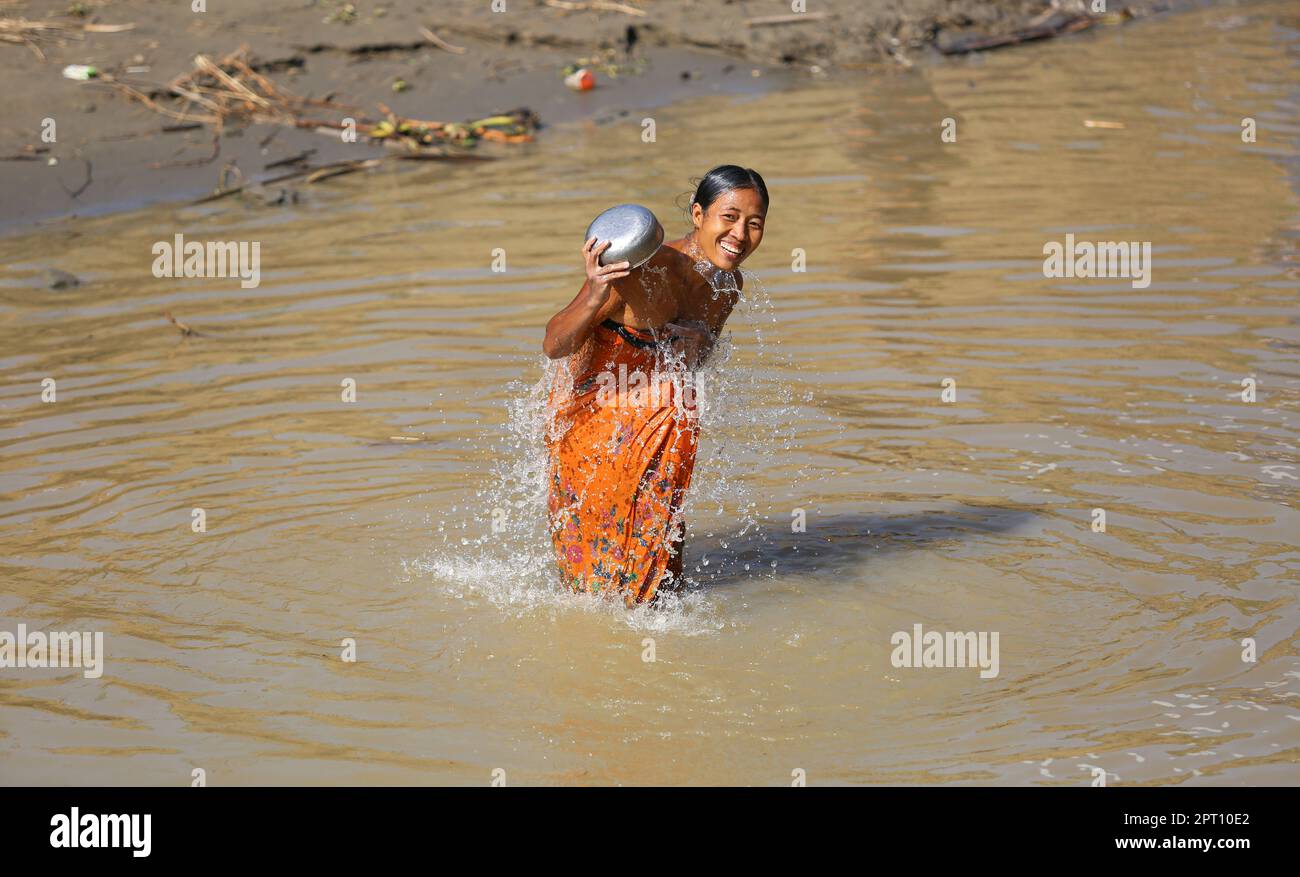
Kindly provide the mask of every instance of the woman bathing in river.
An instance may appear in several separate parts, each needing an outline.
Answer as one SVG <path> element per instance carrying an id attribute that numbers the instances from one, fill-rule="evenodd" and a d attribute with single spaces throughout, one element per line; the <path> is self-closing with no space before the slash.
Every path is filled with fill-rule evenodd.
<path id="1" fill-rule="evenodd" d="M 698 423 L 691 373 L 708 359 L 744 284 L 738 267 L 761 243 L 768 204 L 766 184 L 754 170 L 727 165 L 712 169 L 700 182 L 689 205 L 693 230 L 683 238 L 665 243 L 649 261 L 634 270 L 626 260 L 601 267 L 598 256 L 610 245 L 590 238 L 583 247 L 587 280 L 573 301 L 549 320 L 542 348 L 549 359 L 566 359 L 556 370 L 549 401 L 549 525 L 562 581 L 573 590 L 594 593 L 619 591 L 628 606 L 653 601 L 658 593 L 681 585 L 685 531 L 681 508 L 692 475 L 698 443 Z M 650 391 L 625 393 L 623 387 L 647 387 Z M 611 400 L 608 390 L 614 384 L 621 388 Z"/>

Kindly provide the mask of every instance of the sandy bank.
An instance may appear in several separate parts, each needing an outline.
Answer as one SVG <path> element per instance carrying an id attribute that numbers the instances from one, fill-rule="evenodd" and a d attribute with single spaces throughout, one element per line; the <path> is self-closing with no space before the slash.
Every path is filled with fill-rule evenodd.
<path id="1" fill-rule="evenodd" d="M 271 124 L 227 124 L 218 136 L 209 128 L 187 128 L 99 82 L 73 82 L 60 74 L 66 64 L 88 64 L 163 101 L 168 83 L 193 69 L 195 55 L 220 58 L 244 45 L 267 77 L 293 94 L 345 103 L 373 116 L 381 102 L 402 118 L 462 121 L 527 106 L 547 125 L 582 119 L 608 123 L 629 112 L 707 93 L 753 91 L 782 86 L 801 76 L 860 75 L 863 69 L 942 62 L 941 50 L 971 35 L 1010 34 L 1045 10 L 1036 0 L 913 0 L 901 5 L 880 0 L 820 0 L 803 15 L 791 15 L 789 3 L 654 0 L 571 10 L 563 0 L 509 0 L 499 13 L 488 0 L 444 0 L 432 7 L 409 0 L 343 3 L 332 0 L 279 7 L 249 0 L 208 0 L 200 13 L 188 3 L 161 4 L 147 0 L 77 0 L 64 8 L 23 0 L 0 0 L 0 18 L 51 22 L 67 27 L 50 35 L 33 34 L 30 43 L 0 43 L 7 105 L 0 127 L 0 229 L 11 230 L 53 217 L 120 209 L 159 200 L 202 197 L 236 168 L 242 180 L 270 177 L 267 166 L 307 153 L 299 166 L 384 155 L 384 148 L 364 141 L 348 144 L 315 132 Z M 598 88 L 579 95 L 562 86 L 563 67 L 601 53 L 626 74 L 615 78 L 598 72 Z M 1159 8 L 1155 3 L 1111 3 L 1109 12 L 1131 7 L 1140 17 Z M 483 153 L 505 156 L 522 146 L 482 145 Z M 79 32 L 85 24 L 131 27 L 117 32 Z M 277 187 L 255 195 L 272 201 L 292 195 Z"/>

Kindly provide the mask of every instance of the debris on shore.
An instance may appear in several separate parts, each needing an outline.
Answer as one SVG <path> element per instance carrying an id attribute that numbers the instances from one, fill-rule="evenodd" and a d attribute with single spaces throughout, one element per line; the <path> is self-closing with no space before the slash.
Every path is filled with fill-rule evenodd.
<path id="1" fill-rule="evenodd" d="M 940 40 L 935 44 L 943 55 L 959 55 L 1017 45 L 1023 43 L 1078 32 L 1100 24 L 1120 24 L 1135 17 L 1127 7 L 1113 13 L 1094 15 L 1088 13 L 1049 8 L 1033 18 L 1022 27 L 1005 34 L 990 36 L 967 36 L 947 42 Z"/>
<path id="2" fill-rule="evenodd" d="M 203 55 L 195 56 L 192 70 L 175 77 L 164 86 L 152 86 L 104 71 L 96 79 L 117 93 L 175 121 L 174 130 L 186 130 L 198 124 L 213 129 L 212 154 L 189 164 L 207 164 L 220 154 L 220 138 L 227 126 L 266 123 L 310 130 L 351 143 L 361 139 L 393 149 L 400 154 L 378 158 L 339 161 L 317 166 L 304 166 L 268 180 L 264 184 L 293 179 L 309 184 L 355 171 L 371 168 L 388 158 L 439 160 L 489 157 L 465 154 L 482 141 L 510 144 L 531 142 L 541 120 L 526 106 L 461 123 L 404 118 L 380 102 L 377 115 L 366 115 L 357 107 L 326 99 L 305 98 L 292 94 L 270 80 L 244 47 L 215 61 Z M 201 200 L 207 201 L 246 189 L 244 182 L 233 186 L 222 185 Z"/>
<path id="3" fill-rule="evenodd" d="M 55 45 L 65 45 L 69 39 L 81 39 L 85 33 L 117 33 L 134 29 L 135 24 L 102 24 L 63 20 L 31 20 L 19 18 L 0 18 L 0 41 L 25 46 L 39 59 L 44 61 L 46 57 L 43 48 Z"/>
<path id="4" fill-rule="evenodd" d="M 419 151 L 424 147 L 440 143 L 466 147 L 482 141 L 509 143 L 532 142 L 534 132 L 541 125 L 537 115 L 527 108 L 520 108 L 474 121 L 455 123 L 400 118 L 381 102 L 379 107 L 388 117 L 363 129 L 366 137 L 376 141 L 384 141 L 386 145 L 400 145 L 412 151 Z"/>
<path id="5" fill-rule="evenodd" d="M 172 79 L 166 86 L 150 88 L 106 72 L 98 77 L 119 93 L 161 114 L 182 122 L 195 122 L 220 128 L 229 122 L 245 123 L 266 122 L 281 124 L 297 124 L 306 112 L 314 108 L 349 110 L 348 106 L 329 101 L 297 97 L 279 88 L 247 62 L 246 50 L 242 49 L 214 62 L 202 54 L 194 57 L 194 69 Z M 179 107 L 166 105 L 163 101 L 183 104 Z"/>
<path id="6" fill-rule="evenodd" d="M 199 123 L 220 129 L 228 124 L 270 123 L 309 129 L 327 129 L 330 134 L 354 132 L 370 139 L 399 143 L 413 150 L 444 144 L 470 148 L 480 141 L 518 143 L 531 141 L 541 120 L 527 107 L 460 123 L 400 118 L 384 104 L 378 104 L 382 119 L 358 114 L 358 108 L 331 100 L 298 97 L 281 88 L 261 73 L 242 49 L 215 62 L 200 54 L 194 58 L 194 70 L 174 78 L 164 87 L 147 90 L 138 84 L 106 73 L 99 77 L 120 93 L 161 114 L 184 123 Z M 322 110 L 349 114 L 337 119 L 322 119 L 309 114 Z"/>

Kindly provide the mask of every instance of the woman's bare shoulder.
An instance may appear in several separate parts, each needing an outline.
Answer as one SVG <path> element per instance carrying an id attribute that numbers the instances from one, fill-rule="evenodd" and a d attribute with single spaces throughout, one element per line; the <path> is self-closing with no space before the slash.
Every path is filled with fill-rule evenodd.
<path id="1" fill-rule="evenodd" d="M 669 268 L 679 280 L 687 278 L 693 273 L 694 262 L 679 245 L 681 241 L 672 241 L 664 244 L 651 260 L 650 264 Z"/>

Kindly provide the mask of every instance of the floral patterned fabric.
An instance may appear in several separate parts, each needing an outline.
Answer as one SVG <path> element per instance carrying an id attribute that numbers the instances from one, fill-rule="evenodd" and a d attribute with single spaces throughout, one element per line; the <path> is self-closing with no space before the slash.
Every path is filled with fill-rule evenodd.
<path id="1" fill-rule="evenodd" d="M 698 440 L 698 416 L 692 392 L 683 388 L 681 367 L 673 369 L 669 345 L 649 332 L 607 322 L 596 327 L 587 345 L 557 368 L 550 392 L 551 423 L 546 435 L 549 455 L 549 525 L 561 578 L 566 586 L 579 592 L 620 594 L 628 606 L 653 601 L 660 591 L 681 584 L 684 531 L 681 506 L 693 472 Z"/>

